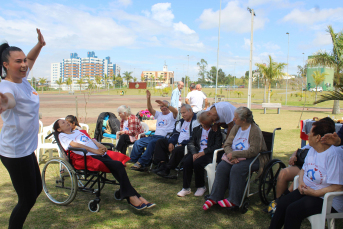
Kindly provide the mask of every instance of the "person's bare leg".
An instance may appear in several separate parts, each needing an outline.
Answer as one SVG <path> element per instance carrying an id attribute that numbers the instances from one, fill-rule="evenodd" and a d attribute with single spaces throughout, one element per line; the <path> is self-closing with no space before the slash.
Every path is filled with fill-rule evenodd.
<path id="1" fill-rule="evenodd" d="M 288 187 L 288 182 L 293 181 L 294 177 L 299 173 L 300 169 L 296 166 L 291 166 L 286 168 L 285 168 L 280 171 L 277 181 L 276 190 L 276 198 L 279 198 L 285 191 Z"/>
<path id="2" fill-rule="evenodd" d="M 128 198 L 130 199 L 129 200 L 132 205 L 137 206 L 141 205 L 142 203 L 142 201 L 136 196 L 132 196 Z"/>
<path id="3" fill-rule="evenodd" d="M 150 202 L 148 201 L 142 197 L 139 197 L 139 199 L 142 203 L 147 204 Z"/>

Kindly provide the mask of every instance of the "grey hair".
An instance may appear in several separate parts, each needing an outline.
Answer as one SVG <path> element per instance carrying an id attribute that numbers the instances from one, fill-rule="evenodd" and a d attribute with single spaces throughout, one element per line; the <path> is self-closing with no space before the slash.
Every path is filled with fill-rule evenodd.
<path id="1" fill-rule="evenodd" d="M 187 109 L 185 110 L 193 111 L 191 105 L 187 104 L 182 104 L 180 108 L 184 107 Z"/>
<path id="2" fill-rule="evenodd" d="M 195 87 L 196 87 L 194 83 L 191 83 L 190 86 L 191 89 L 195 89 Z"/>
<path id="3" fill-rule="evenodd" d="M 184 83 L 182 81 L 178 81 L 177 84 L 180 85 Z"/>
<path id="4" fill-rule="evenodd" d="M 170 106 L 170 103 L 166 100 L 161 101 L 168 104 L 166 105 L 169 106 Z"/>
<path id="5" fill-rule="evenodd" d="M 117 110 L 118 113 L 126 113 L 127 115 L 131 115 L 131 111 L 130 107 L 123 105 L 122 105 L 118 107 Z"/>
<path id="6" fill-rule="evenodd" d="M 243 121 L 245 120 L 246 122 L 252 124 L 250 123 L 254 123 L 253 115 L 251 110 L 249 108 L 245 107 L 240 107 L 235 110 L 235 113 L 237 113 L 239 119 Z"/>
<path id="7" fill-rule="evenodd" d="M 200 85 L 199 86 L 201 90 L 202 87 L 201 84 L 197 84 L 196 86 Z"/>

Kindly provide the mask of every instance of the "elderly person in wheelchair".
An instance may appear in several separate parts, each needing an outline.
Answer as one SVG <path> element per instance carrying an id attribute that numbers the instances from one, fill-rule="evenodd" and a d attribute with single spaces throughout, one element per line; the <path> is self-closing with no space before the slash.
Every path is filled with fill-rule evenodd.
<path id="1" fill-rule="evenodd" d="M 224 144 L 224 150 L 225 152 L 222 157 L 222 161 L 217 165 L 215 180 L 212 189 L 211 194 L 207 197 L 207 201 L 203 204 L 203 209 L 207 210 L 214 205 L 218 203 L 221 207 L 230 208 L 238 208 L 240 202 L 243 196 L 246 181 L 249 171 L 249 165 L 259 153 L 267 150 L 267 149 L 262 132 L 255 122 L 254 122 L 252 113 L 247 107 L 238 107 L 234 113 L 234 119 L 235 125 L 230 132 L 230 133 Z M 268 155 L 261 155 L 254 163 L 252 166 L 252 171 L 256 171 L 260 169 L 259 173 L 261 174 L 263 168 L 266 162 L 268 162 Z M 225 192 L 229 187 L 229 195 L 227 199 L 224 199 Z"/>
<path id="2" fill-rule="evenodd" d="M 324 135 L 329 133 L 331 134 L 335 132 L 335 124 L 331 119 L 330 121 L 322 119 L 312 124 L 312 128 L 309 134 L 309 145 L 313 148 L 310 148 L 307 155 L 303 166 L 299 173 L 299 184 L 298 189 L 290 193 L 279 199 L 277 207 L 269 228 L 271 229 L 284 227 L 285 229 L 290 228 L 295 229 L 300 228 L 302 220 L 312 215 L 318 214 L 322 212 L 323 196 L 328 192 L 343 191 L 343 156 L 343 151 L 341 147 L 336 147 L 333 145 L 323 143 L 321 139 Z M 332 206 L 333 207 L 332 211 L 343 212 L 343 196 L 338 196 L 333 199 Z"/>
<path id="3" fill-rule="evenodd" d="M 132 187 L 123 164 L 121 162 L 113 160 L 106 154 L 107 148 L 95 140 L 92 140 L 82 132 L 78 130 L 72 130 L 71 125 L 67 121 L 63 120 L 57 120 L 54 124 L 53 128 L 55 132 L 59 133 L 58 137 L 61 143 L 62 147 L 66 150 L 70 147 L 83 148 L 88 151 L 87 156 L 90 156 L 97 160 L 98 160 L 105 164 L 107 168 L 108 168 L 120 185 L 119 196 L 116 196 L 117 199 L 127 199 L 128 203 L 136 209 L 141 210 L 145 208 L 149 208 L 154 206 L 156 204 L 150 203 L 138 194 L 136 190 Z M 78 151 L 74 151 L 75 154 L 83 155 L 84 154 Z"/>
<path id="4" fill-rule="evenodd" d="M 118 107 L 117 111 L 121 119 L 120 126 L 120 130 L 117 134 L 118 143 L 115 149 L 123 154 L 126 154 L 126 152 L 128 145 L 132 144 L 138 139 L 138 135 L 142 133 L 144 133 L 144 129 L 141 124 L 140 121 L 135 115 L 131 114 L 131 112 L 130 107 L 123 105 Z"/>

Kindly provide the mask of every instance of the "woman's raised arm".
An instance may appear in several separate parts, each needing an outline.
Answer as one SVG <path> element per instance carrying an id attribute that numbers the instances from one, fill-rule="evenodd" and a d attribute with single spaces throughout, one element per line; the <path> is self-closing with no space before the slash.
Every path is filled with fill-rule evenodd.
<path id="1" fill-rule="evenodd" d="M 34 46 L 28 54 L 27 56 L 28 66 L 30 69 L 31 70 L 42 48 L 42 47 L 46 45 L 44 38 L 40 31 L 41 30 L 37 28 L 38 39 L 38 43 Z"/>

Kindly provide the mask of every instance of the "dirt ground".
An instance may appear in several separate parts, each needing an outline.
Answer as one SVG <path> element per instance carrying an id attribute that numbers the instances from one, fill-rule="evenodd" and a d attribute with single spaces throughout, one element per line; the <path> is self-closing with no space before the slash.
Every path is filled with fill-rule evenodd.
<path id="1" fill-rule="evenodd" d="M 121 105 L 125 105 L 130 106 L 133 114 L 136 114 L 139 110 L 146 109 L 146 96 L 142 92 L 142 95 L 127 95 L 123 96 L 115 95 L 92 95 L 85 100 L 84 95 L 80 94 L 75 95 L 55 94 L 40 94 L 40 109 L 39 111 L 42 115 L 41 122 L 42 120 L 44 126 L 52 124 L 56 119 L 64 117 L 69 114 L 76 115 L 76 110 L 81 123 L 96 123 L 98 115 L 102 112 L 111 112 L 117 115 L 117 108 Z M 154 101 L 158 99 L 163 100 L 167 98 L 165 97 L 152 96 L 152 102 L 154 109 L 159 109 L 157 105 Z M 281 110 L 302 110 L 302 107 L 283 106 Z M 332 108 L 305 108 L 305 110 L 320 111 L 328 111 Z M 262 109 L 261 104 L 253 104 L 251 109 Z M 233 103 L 233 105 L 237 107 L 246 105 L 246 104 Z M 0 128 L 2 128 L 3 123 L 1 118 L 0 121 Z M 170 102 L 170 97 L 166 99 Z M 210 102 L 214 101 L 211 97 Z M 77 103 L 77 109 L 75 108 Z"/>

